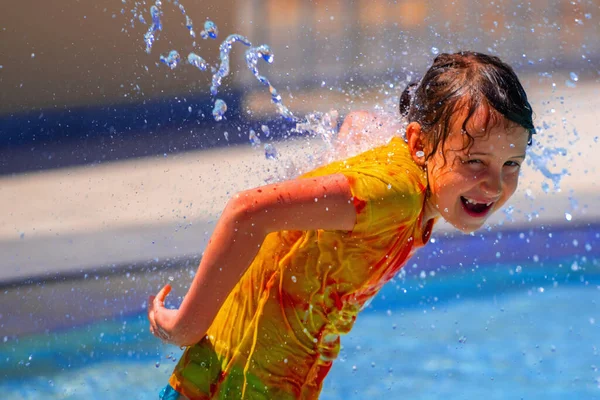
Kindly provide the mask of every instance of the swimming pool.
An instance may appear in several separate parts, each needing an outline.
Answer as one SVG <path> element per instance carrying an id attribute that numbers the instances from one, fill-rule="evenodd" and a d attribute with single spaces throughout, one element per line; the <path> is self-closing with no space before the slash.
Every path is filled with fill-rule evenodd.
<path id="1" fill-rule="evenodd" d="M 469 399 L 539 398 L 552 399 L 576 398 L 587 399 L 600 397 L 600 232 L 594 225 L 578 230 L 491 232 L 480 241 L 467 237 L 450 240 L 440 237 L 406 265 L 404 273 L 388 284 L 360 316 L 351 334 L 342 339 L 343 349 L 324 385 L 322 399 L 363 399 L 382 395 L 420 399 L 447 397 Z M 72 328 L 21 337 L 5 337 L 0 348 L 0 391 L 4 398 L 45 399 L 156 399 L 181 352 L 176 347 L 163 345 L 149 335 L 144 313 L 138 313 Z"/>

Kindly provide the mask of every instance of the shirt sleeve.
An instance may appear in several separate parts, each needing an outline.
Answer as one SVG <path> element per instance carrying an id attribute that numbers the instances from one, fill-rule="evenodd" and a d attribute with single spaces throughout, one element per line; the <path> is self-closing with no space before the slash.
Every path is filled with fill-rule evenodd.
<path id="1" fill-rule="evenodd" d="M 363 234 L 376 235 L 384 231 L 401 227 L 418 217 L 422 209 L 424 197 L 421 189 L 413 183 L 405 173 L 405 179 L 400 179 L 396 176 L 387 178 L 385 174 L 372 174 L 353 169 L 340 172 L 347 177 L 353 197 L 353 201 L 357 215 L 353 233 L 358 235 Z"/>

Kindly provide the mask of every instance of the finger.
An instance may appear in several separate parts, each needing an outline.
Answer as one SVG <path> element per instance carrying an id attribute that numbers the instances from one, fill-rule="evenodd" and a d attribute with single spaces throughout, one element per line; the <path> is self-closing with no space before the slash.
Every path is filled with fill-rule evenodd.
<path id="1" fill-rule="evenodd" d="M 155 313 L 156 312 L 152 311 L 148 313 L 148 318 L 150 326 L 151 332 L 155 331 L 156 325 Z"/>
<path id="2" fill-rule="evenodd" d="M 149 296 L 148 310 L 147 315 L 150 326 L 150 331 L 154 336 L 156 324 L 155 319 L 155 308 L 154 304 L 155 296 L 151 295 L 153 296 Z"/>
<path id="3" fill-rule="evenodd" d="M 156 301 L 158 300 L 160 303 L 160 305 L 164 304 L 164 302 L 168 294 L 169 294 L 171 290 L 171 286 L 169 283 L 162 288 L 156 296 L 155 302 Z"/>
<path id="4" fill-rule="evenodd" d="M 154 304 L 155 298 L 157 296 L 151 295 L 150 295 L 148 299 L 147 308 L 148 312 L 149 312 L 154 308 Z"/>

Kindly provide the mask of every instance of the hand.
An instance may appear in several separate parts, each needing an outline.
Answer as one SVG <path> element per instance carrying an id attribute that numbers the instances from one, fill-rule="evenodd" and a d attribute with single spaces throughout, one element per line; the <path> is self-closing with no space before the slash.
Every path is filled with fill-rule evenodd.
<path id="1" fill-rule="evenodd" d="M 168 309 L 164 306 L 165 299 L 171 290 L 171 286 L 167 284 L 160 290 L 156 296 L 150 296 L 148 304 L 148 318 L 150 325 L 150 332 L 164 342 L 178 345 L 182 345 L 176 333 L 176 323 L 178 310 Z"/>

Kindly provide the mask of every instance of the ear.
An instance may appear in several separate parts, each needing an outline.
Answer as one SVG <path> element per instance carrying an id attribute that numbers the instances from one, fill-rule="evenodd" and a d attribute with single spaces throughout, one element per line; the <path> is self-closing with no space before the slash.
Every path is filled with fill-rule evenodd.
<path id="1" fill-rule="evenodd" d="M 412 158 L 416 164 L 424 168 L 426 164 L 425 156 L 417 153 L 418 152 L 425 152 L 425 148 L 424 135 L 421 128 L 420 124 L 416 122 L 411 122 L 406 129 L 406 136 L 409 148 Z"/>

